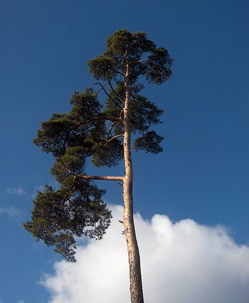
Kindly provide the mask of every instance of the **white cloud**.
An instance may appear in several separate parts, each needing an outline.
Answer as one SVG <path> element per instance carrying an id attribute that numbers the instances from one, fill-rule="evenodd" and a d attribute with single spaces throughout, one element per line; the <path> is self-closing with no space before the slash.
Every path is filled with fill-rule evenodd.
<path id="1" fill-rule="evenodd" d="M 14 188 L 7 188 L 6 191 L 8 194 L 18 195 L 20 196 L 24 195 L 27 196 L 27 194 L 21 186 Z"/>
<path id="2" fill-rule="evenodd" d="M 249 293 L 249 246 L 238 246 L 229 236 L 224 228 L 219 226 L 215 227 L 202 226 L 189 219 L 173 224 L 167 216 L 155 215 L 150 222 L 144 220 L 136 214 L 136 224 L 142 264 L 143 279 L 145 302 L 150 303 L 191 303 L 195 302 L 208 303 L 248 303 Z M 118 221 L 122 216 L 122 208 L 114 205 L 113 210 L 114 219 L 111 226 L 103 240 L 99 241 L 89 241 L 87 245 L 77 248 L 77 263 L 58 262 L 54 265 L 55 275 L 45 275 L 42 283 L 51 293 L 51 303 L 74 303 L 78 302 L 91 303 L 125 303 L 129 302 L 128 268 L 125 239 L 122 235 L 122 225 Z"/>
<path id="3" fill-rule="evenodd" d="M 0 215 L 6 215 L 12 217 L 20 217 L 22 212 L 21 211 L 20 209 L 14 207 L 10 207 L 4 208 L 0 207 Z M 1 300 L 0 302 L 1 303 Z"/>

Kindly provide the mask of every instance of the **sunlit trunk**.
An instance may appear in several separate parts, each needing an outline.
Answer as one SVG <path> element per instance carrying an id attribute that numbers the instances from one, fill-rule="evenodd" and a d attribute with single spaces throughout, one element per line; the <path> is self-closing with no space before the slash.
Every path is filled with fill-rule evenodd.
<path id="1" fill-rule="evenodd" d="M 143 294 L 141 273 L 140 260 L 139 250 L 137 242 L 134 222 L 133 213 L 133 198 L 132 194 L 133 176 L 133 169 L 131 156 L 130 137 L 129 114 L 130 93 L 129 82 L 129 63 L 127 60 L 126 64 L 125 87 L 125 100 L 123 117 L 124 133 L 124 157 L 125 173 L 123 183 L 124 212 L 123 216 L 124 232 L 126 238 L 128 254 L 129 269 L 130 281 L 130 289 L 131 303 L 144 303 Z"/>

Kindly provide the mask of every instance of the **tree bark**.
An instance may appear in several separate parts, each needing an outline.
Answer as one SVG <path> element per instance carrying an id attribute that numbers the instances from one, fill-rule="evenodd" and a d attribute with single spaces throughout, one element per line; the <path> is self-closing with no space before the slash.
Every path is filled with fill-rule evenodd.
<path id="1" fill-rule="evenodd" d="M 143 295 L 142 282 L 139 250 L 137 242 L 134 222 L 133 211 L 133 197 L 132 193 L 133 179 L 133 170 L 131 154 L 130 139 L 129 111 L 130 96 L 129 79 L 129 64 L 128 59 L 126 63 L 125 86 L 125 99 L 123 120 L 124 130 L 124 157 L 125 173 L 123 181 L 123 188 L 124 210 L 123 217 L 124 233 L 126 238 L 127 246 L 129 267 L 130 283 L 130 291 L 131 303 L 144 303 Z"/>

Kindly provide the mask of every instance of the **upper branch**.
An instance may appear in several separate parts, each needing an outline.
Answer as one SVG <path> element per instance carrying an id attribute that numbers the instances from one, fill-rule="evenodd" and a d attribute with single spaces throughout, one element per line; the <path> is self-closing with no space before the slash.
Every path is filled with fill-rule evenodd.
<path id="1" fill-rule="evenodd" d="M 103 89 L 106 95 L 120 108 L 122 108 L 110 95 L 109 93 L 108 95 L 108 93 L 104 87 L 104 85 L 103 84 L 98 82 L 99 83 L 95 83 L 92 85 L 96 85 L 97 84 L 101 86 L 101 89 Z M 110 82 L 110 81 L 108 81 L 108 83 L 111 87 Z M 105 86 L 107 84 L 106 82 Z"/>
<path id="2" fill-rule="evenodd" d="M 99 117 L 90 119 L 82 121 L 81 123 L 80 121 L 80 125 L 83 124 L 89 123 L 102 120 L 108 120 L 110 121 L 123 123 L 123 120 L 122 119 L 108 116 L 101 116 Z"/>
<path id="3" fill-rule="evenodd" d="M 117 135 L 107 140 L 109 141 L 106 142 L 110 142 L 115 139 L 120 137 L 124 137 L 124 135 L 122 134 L 118 134 L 120 135 Z"/>
<path id="4" fill-rule="evenodd" d="M 111 83 L 111 81 L 108 81 L 110 87 L 112 91 L 121 102 L 124 103 L 124 100 L 121 98 L 120 97 L 115 91 Z M 119 105 L 118 106 L 121 108 Z"/>

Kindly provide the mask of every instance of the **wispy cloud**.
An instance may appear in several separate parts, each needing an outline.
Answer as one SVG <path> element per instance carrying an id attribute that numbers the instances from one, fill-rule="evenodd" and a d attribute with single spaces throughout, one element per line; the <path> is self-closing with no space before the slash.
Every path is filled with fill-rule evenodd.
<path id="1" fill-rule="evenodd" d="M 14 217 L 17 218 L 21 216 L 22 212 L 20 209 L 14 207 L 10 207 L 4 208 L 0 207 L 0 215 L 5 215 L 10 217 Z M 1 303 L 1 300 L 0 302 Z"/>
<path id="2" fill-rule="evenodd" d="M 195 302 L 210 303 L 232 303 L 236 302 L 248 303 L 249 293 L 249 246 L 238 246 L 227 233 L 226 229 L 219 226 L 215 227 L 202 226 L 189 219 L 173 224 L 166 215 L 155 215 L 151 221 L 146 221 L 136 214 L 136 224 L 141 256 L 145 301 L 149 303 L 190 303 Z M 77 263 L 69 263 L 64 261 L 58 262 L 54 265 L 55 274 L 51 276 L 45 276 L 42 284 L 51 292 L 51 303 L 77 303 L 83 301 L 87 303 L 114 303 L 118 302 L 123 303 L 129 302 L 128 264 L 125 239 L 122 235 L 122 226 L 118 221 L 122 216 L 122 207 L 114 206 L 113 211 L 113 223 L 102 241 L 89 241 L 87 245 L 79 247 L 77 251 Z"/>
<path id="3" fill-rule="evenodd" d="M 27 196 L 27 194 L 21 186 L 19 186 L 15 188 L 7 188 L 6 191 L 8 194 L 16 195 L 21 196 Z"/>

